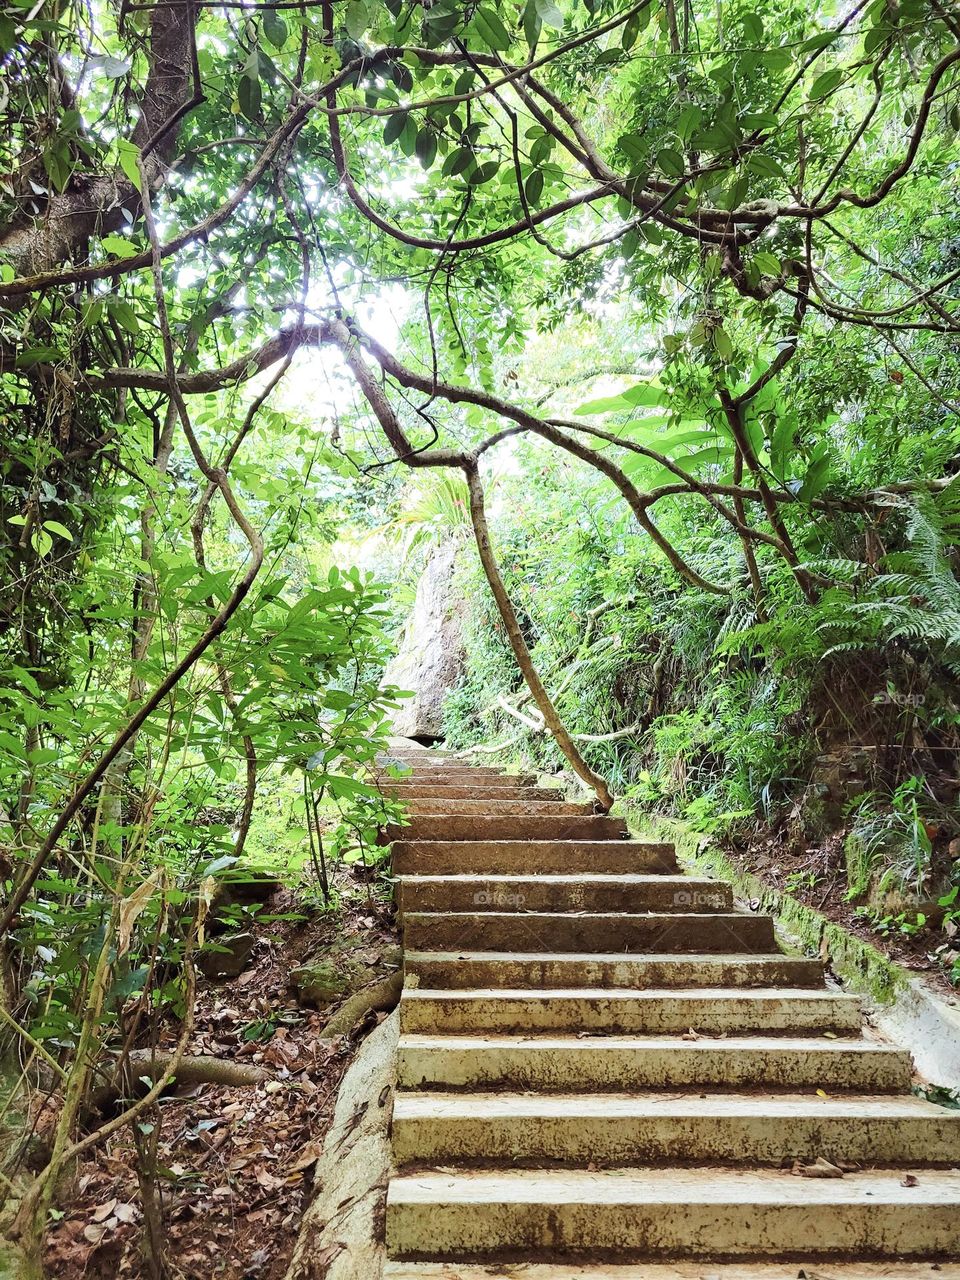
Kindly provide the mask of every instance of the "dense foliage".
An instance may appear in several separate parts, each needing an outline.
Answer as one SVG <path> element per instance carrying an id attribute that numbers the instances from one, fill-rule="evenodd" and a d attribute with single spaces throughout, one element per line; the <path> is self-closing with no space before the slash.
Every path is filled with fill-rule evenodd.
<path id="1" fill-rule="evenodd" d="M 467 570 L 471 667 L 448 707 L 450 735 L 463 746 L 503 734 L 546 763 L 565 759 L 606 805 L 610 786 L 713 826 L 794 816 L 805 840 L 848 825 L 849 892 L 858 898 L 891 879 L 950 902 L 948 845 L 955 828 L 960 598 L 956 578 L 958 162 L 960 16 L 947 0 L 865 0 L 853 6 L 664 0 L 518 0 L 510 4 L 352 0 L 263 3 L 8 4 L 0 6 L 0 380 L 0 781 L 4 1028 L 31 1072 L 52 1072 L 61 1100 L 52 1155 L 20 1209 L 15 1231 L 35 1263 L 55 1182 L 71 1153 L 90 1080 L 170 998 L 189 1020 L 193 949 L 201 943 L 212 877 L 270 849 L 257 787 L 297 777 L 303 829 L 324 878 L 312 816 L 329 796 L 345 807 L 336 849 L 368 842 L 383 811 L 363 771 L 381 743 L 393 692 L 378 688 L 391 628 L 386 585 L 336 566 L 335 542 L 399 522 L 415 564 L 431 533 L 473 528 L 484 572 Z M 824 761 L 861 748 L 854 785 L 832 786 Z M 421 469 L 414 508 L 404 511 L 403 467 Z"/>

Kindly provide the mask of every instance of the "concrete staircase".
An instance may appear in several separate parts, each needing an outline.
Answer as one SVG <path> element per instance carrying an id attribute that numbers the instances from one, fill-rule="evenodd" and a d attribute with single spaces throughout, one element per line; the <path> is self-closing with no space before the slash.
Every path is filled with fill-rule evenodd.
<path id="1" fill-rule="evenodd" d="M 386 1199 L 387 1280 L 478 1280 L 482 1276 L 553 1280 L 825 1280 L 957 1280 L 960 1264 L 960 1115 L 911 1096 L 911 1057 L 862 1026 L 857 1000 L 826 986 L 820 963 L 779 953 L 770 919 L 736 910 L 727 885 L 680 874 L 671 846 L 628 840 L 625 824 L 488 768 L 472 768 L 413 745 L 396 753 L 413 771 L 398 782 L 384 772 L 382 786 L 407 802 L 411 825 L 394 829 L 393 865 L 403 925 L 406 973 L 392 1137 L 396 1168 Z M 819 1161 L 837 1166 L 829 1177 L 798 1174 Z"/>

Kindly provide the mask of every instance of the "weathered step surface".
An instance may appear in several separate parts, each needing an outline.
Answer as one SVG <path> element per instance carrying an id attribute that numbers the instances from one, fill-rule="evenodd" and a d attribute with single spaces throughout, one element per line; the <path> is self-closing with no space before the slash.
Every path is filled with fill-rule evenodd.
<path id="1" fill-rule="evenodd" d="M 434 841 L 537 840 L 611 840 L 627 837 L 627 828 L 622 819 L 579 814 L 556 816 L 548 814 L 532 816 L 478 816 L 417 816 L 408 827 L 387 827 L 387 835 L 389 839 Z"/>
<path id="2" fill-rule="evenodd" d="M 772 918 L 738 913 L 714 913 L 680 912 L 651 914 L 510 912 L 496 910 L 453 913 L 406 912 L 404 916 L 404 945 L 419 950 L 448 950 L 461 946 L 474 949 L 482 944 L 496 950 L 586 952 L 611 950 L 669 952 L 742 952 L 769 953 L 775 946 Z"/>
<path id="3" fill-rule="evenodd" d="M 439 799 L 432 797 L 409 798 L 396 796 L 405 803 L 408 815 L 449 815 L 454 817 L 480 815 L 517 818 L 547 815 L 553 817 L 572 815 L 591 815 L 595 808 L 590 804 L 562 800 L 496 799 L 473 800 L 455 799 Z"/>
<path id="4" fill-rule="evenodd" d="M 542 1091 L 669 1089 L 692 1087 L 723 1088 L 766 1087 L 787 1090 L 798 1088 L 884 1092 L 909 1089 L 912 1064 L 908 1052 L 869 1040 L 750 1036 L 689 1040 L 676 1036 L 562 1036 L 554 1034 L 477 1036 L 412 1034 L 401 1036 L 398 1053 L 398 1083 L 401 1088 L 537 1089 Z"/>
<path id="5" fill-rule="evenodd" d="M 509 1262 L 496 1264 L 495 1268 L 482 1264 L 419 1261 L 414 1263 L 388 1260 L 383 1271 L 383 1280 L 796 1280 L 800 1277 L 831 1280 L 960 1280 L 960 1263 L 914 1262 L 846 1262 L 805 1252 L 790 1262 L 769 1261 L 724 1263 L 644 1262 L 638 1264 Z"/>
<path id="6" fill-rule="evenodd" d="M 851 1173 L 841 1179 L 801 1179 L 783 1171 L 714 1169 L 638 1169 L 590 1172 L 562 1170 L 468 1171 L 401 1175 L 391 1180 L 387 1204 L 387 1245 L 394 1257 L 494 1256 L 517 1247 L 565 1255 L 668 1255 L 742 1257 L 748 1241 L 752 1255 L 796 1255 L 815 1245 L 823 1253 L 852 1256 L 956 1257 L 960 1251 L 960 1174 L 954 1171 L 917 1170 L 914 1185 L 906 1185 L 899 1171 Z"/>
<path id="7" fill-rule="evenodd" d="M 746 988 L 778 986 L 813 989 L 824 986 L 823 967 L 819 960 L 773 954 L 711 955 L 650 954 L 646 955 L 469 951 L 441 952 L 406 950 L 405 969 L 422 987 L 458 989 L 481 988 L 559 988 L 582 987 L 624 988 Z"/>
<path id="8" fill-rule="evenodd" d="M 704 1035 L 741 1034 L 763 1031 L 776 1033 L 829 1032 L 847 1037 L 860 1034 L 860 1008 L 858 999 L 833 991 L 716 990 L 708 992 L 676 990 L 649 990 L 557 989 L 538 991 L 500 989 L 459 991 L 419 989 L 405 989 L 401 1003 L 401 1031 L 412 1033 L 454 1033 L 589 1032 L 593 1034 L 680 1034 L 692 1029 Z"/>
<path id="9" fill-rule="evenodd" d="M 565 800 L 564 792 L 548 787 L 503 785 L 499 783 L 487 785 L 455 785 L 444 783 L 430 783 L 385 782 L 381 779 L 380 786 L 383 792 L 403 800 L 423 798 L 474 800 L 511 800 L 520 799 L 545 801 L 550 800 L 561 802 Z"/>
<path id="10" fill-rule="evenodd" d="M 392 863 L 396 875 L 463 874 L 520 874 L 529 875 L 586 872 L 610 874 L 651 873 L 655 872 L 676 873 L 678 866 L 673 847 L 667 844 L 613 839 L 564 841 L 560 840 L 491 839 L 481 840 L 415 840 L 402 836 L 393 843 Z"/>
<path id="11" fill-rule="evenodd" d="M 790 1167 L 795 1160 L 812 1163 L 817 1159 L 885 1166 L 927 1164 L 947 1167 L 955 1163 L 960 1145 L 960 1114 L 917 1098 L 882 1095 L 822 1098 L 815 1094 L 760 1096 L 732 1093 L 678 1096 L 653 1093 L 546 1095 L 495 1093 L 446 1094 L 400 1093 L 395 1102 L 392 1133 L 395 1160 L 399 1163 L 550 1165 L 560 1163 L 624 1166 L 658 1162 Z"/>
<path id="12" fill-rule="evenodd" d="M 398 880 L 398 900 L 403 911 L 463 911 L 478 907 L 502 910 L 549 912 L 580 911 L 607 913 L 732 911 L 733 901 L 731 886 L 712 880 L 684 876 L 580 873 L 576 875 L 505 876 L 487 877 L 464 874 L 401 876 Z"/>
<path id="13" fill-rule="evenodd" d="M 377 775 L 379 781 L 384 785 L 395 782 L 416 785 L 481 786 L 493 789 L 500 787 L 523 787 L 536 784 L 536 776 L 532 774 L 504 774 L 494 770 L 469 770 L 453 768 L 440 769 L 436 768 L 423 769 L 397 766 L 406 770 L 400 775 L 382 769 Z"/>

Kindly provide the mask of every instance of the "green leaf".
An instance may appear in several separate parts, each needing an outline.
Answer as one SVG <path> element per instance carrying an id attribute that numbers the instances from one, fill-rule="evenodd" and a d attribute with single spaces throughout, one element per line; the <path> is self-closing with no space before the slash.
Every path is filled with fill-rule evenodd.
<path id="1" fill-rule="evenodd" d="M 617 145 L 620 151 L 633 163 L 644 165 L 649 164 L 649 147 L 642 135 L 631 133 L 622 135 L 618 138 Z"/>
<path id="2" fill-rule="evenodd" d="M 471 147 L 464 146 L 456 149 L 447 156 L 442 167 L 442 175 L 447 176 L 458 175 L 475 162 L 475 153 Z"/>
<path id="3" fill-rule="evenodd" d="M 383 130 L 383 142 L 389 145 L 397 141 L 404 129 L 409 119 L 409 113 L 405 111 L 400 111 L 389 116 Z"/>
<path id="4" fill-rule="evenodd" d="M 809 465 L 802 484 L 798 493 L 798 499 L 802 502 L 810 502 L 820 494 L 825 487 L 829 478 L 830 464 L 830 456 L 827 448 L 821 445 L 814 455 Z"/>
<path id="5" fill-rule="evenodd" d="M 842 68 L 834 68 L 824 72 L 815 79 L 811 87 L 809 96 L 813 99 L 819 99 L 825 97 L 834 91 L 840 84 L 845 76 Z"/>
<path id="6" fill-rule="evenodd" d="M 480 6 L 474 16 L 472 26 L 478 37 L 491 51 L 501 52 L 509 49 L 512 43 L 512 38 L 495 10 L 487 6 Z"/>
<path id="7" fill-rule="evenodd" d="M 91 59 L 91 69 L 100 71 L 107 79 L 117 79 L 125 75 L 130 71 L 132 64 L 131 60 L 118 58 L 110 54 L 106 54 Z"/>
<path id="8" fill-rule="evenodd" d="M 758 150 L 751 153 L 747 161 L 747 166 L 751 171 L 763 176 L 786 178 L 783 168 L 778 161 L 763 151 Z"/>
<path id="9" fill-rule="evenodd" d="M 606 397 L 587 402 L 573 410 L 578 415 L 590 415 L 624 411 L 635 407 L 644 406 L 650 407 L 663 405 L 664 401 L 664 393 L 662 389 L 644 383 L 640 383 L 620 394 L 612 397 Z"/>
<path id="10" fill-rule="evenodd" d="M 782 482 L 787 478 L 788 465 L 794 443 L 795 436 L 799 425 L 797 419 L 791 414 L 785 414 L 777 420 L 770 443 L 770 456 L 771 468 L 776 478 Z"/>
<path id="11" fill-rule="evenodd" d="M 467 174 L 466 178 L 468 185 L 475 186 L 483 185 L 494 177 L 498 172 L 500 168 L 500 164 L 499 160 L 493 160 L 479 165 L 471 172 Z"/>
<path id="12" fill-rule="evenodd" d="M 142 192 L 140 170 L 139 166 L 140 152 L 138 147 L 133 143 L 125 139 L 118 139 L 117 144 L 119 165 L 126 176 L 138 191 Z"/>
<path id="13" fill-rule="evenodd" d="M 712 340 L 714 348 L 722 361 L 727 362 L 732 361 L 734 354 L 734 349 L 731 339 L 722 326 L 718 326 L 712 333 Z"/>
<path id="14" fill-rule="evenodd" d="M 528 177 L 524 185 L 524 190 L 526 199 L 529 204 L 534 206 L 538 204 L 544 188 L 544 177 L 542 171 L 538 170 L 534 170 Z"/>
<path id="15" fill-rule="evenodd" d="M 776 277 L 780 276 L 781 268 L 781 264 L 779 259 L 773 254 L 768 251 L 758 251 L 753 256 L 752 261 L 762 273 Z"/>
<path id="16" fill-rule="evenodd" d="M 564 23 L 563 15 L 553 0 L 534 0 L 535 10 L 542 24 L 548 28 L 559 29 L 563 27 Z"/>
<path id="17" fill-rule="evenodd" d="M 262 25 L 263 34 L 270 45 L 278 51 L 282 49 L 286 41 L 288 34 L 287 25 L 275 10 L 266 9 L 263 14 Z"/>
<path id="18" fill-rule="evenodd" d="M 840 33 L 836 31 L 825 31 L 817 34 L 804 41 L 799 48 L 803 52 L 816 52 L 821 50 L 831 44 L 839 38 Z"/>
<path id="19" fill-rule="evenodd" d="M 261 110 L 262 96 L 259 77 L 245 73 L 241 77 L 238 87 L 238 101 L 242 113 L 249 121 L 254 122 L 258 119 Z"/>
<path id="20" fill-rule="evenodd" d="M 138 320 L 132 306 L 126 300 L 115 297 L 107 298 L 107 304 L 112 315 L 123 328 L 133 335 L 139 333 L 140 328 Z"/>
<path id="21" fill-rule="evenodd" d="M 58 348 L 44 346 L 25 350 L 18 355 L 15 362 L 18 369 L 28 369 L 42 363 L 49 363 L 61 361 L 65 358 L 63 354 Z"/>
<path id="22" fill-rule="evenodd" d="M 678 178 L 684 175 L 686 166 L 683 156 L 680 152 L 672 148 L 665 148 L 657 152 L 656 161 L 661 171 L 668 176 Z"/>
<path id="23" fill-rule="evenodd" d="M 43 523 L 43 528 L 62 537 L 68 541 L 73 541 L 73 535 L 69 529 L 61 523 L 55 520 L 45 520 Z"/>
<path id="24" fill-rule="evenodd" d="M 416 155 L 423 169 L 430 169 L 437 155 L 437 136 L 432 129 L 425 127 L 417 132 L 415 147 Z"/>
<path id="25" fill-rule="evenodd" d="M 686 143 L 696 131 L 703 125 L 703 112 L 701 108 L 693 103 L 684 107 L 677 118 L 675 127 L 678 134 Z"/>
<path id="26" fill-rule="evenodd" d="M 353 39 L 358 40 L 363 36 L 370 22 L 367 6 L 362 0 L 351 0 L 346 6 L 344 17 L 347 32 Z"/>
<path id="27" fill-rule="evenodd" d="M 137 255 L 138 249 L 131 242 L 119 236 L 109 235 L 102 238 L 101 245 L 107 253 L 119 258 L 125 259 Z"/>

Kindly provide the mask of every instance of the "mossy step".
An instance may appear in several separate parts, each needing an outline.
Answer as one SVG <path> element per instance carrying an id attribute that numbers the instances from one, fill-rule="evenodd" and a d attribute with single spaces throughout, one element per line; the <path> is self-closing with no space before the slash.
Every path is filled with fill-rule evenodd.
<path id="1" fill-rule="evenodd" d="M 490 988 L 567 988 L 577 986 L 612 988 L 749 988 L 779 986 L 812 989 L 824 987 L 823 965 L 818 960 L 774 954 L 741 955 L 673 954 L 625 955 L 619 952 L 602 954 L 465 950 L 435 951 L 406 950 L 404 960 L 406 973 L 424 987 L 453 989 Z"/>
<path id="2" fill-rule="evenodd" d="M 650 914 L 474 911 L 459 913 L 405 912 L 403 923 L 404 945 L 419 950 L 447 950 L 461 946 L 470 949 L 601 952 L 614 948 L 634 952 L 663 952 L 768 953 L 776 948 L 771 918 L 738 913 L 663 912 Z"/>
<path id="3" fill-rule="evenodd" d="M 660 843 L 614 839 L 587 840 L 497 839 L 459 840 L 406 838 L 402 835 L 393 842 L 392 865 L 395 875 L 434 874 L 522 874 L 527 875 L 590 872 L 609 874 L 632 873 L 679 873 L 672 845 Z"/>
<path id="4" fill-rule="evenodd" d="M 704 1035 L 764 1033 L 829 1033 L 853 1037 L 860 1032 L 860 1009 L 858 999 L 834 991 L 771 989 L 690 991 L 680 989 L 648 990 L 581 988 L 534 991 L 503 989 L 460 991 L 406 988 L 401 1001 L 401 1032 L 412 1033 L 505 1034 L 527 1032 L 611 1034 L 676 1034 L 693 1029 Z"/>
<path id="5" fill-rule="evenodd" d="M 799 1088 L 864 1092 L 904 1091 L 910 1086 L 912 1066 L 908 1052 L 871 1040 L 749 1036 L 691 1040 L 679 1036 L 447 1035 L 402 1035 L 398 1053 L 398 1081 L 401 1088 L 532 1089 L 541 1091 L 671 1089 L 693 1086 L 728 1089 L 769 1087 L 794 1091 Z"/>
<path id="6" fill-rule="evenodd" d="M 714 1092 L 679 1096 L 656 1093 L 606 1094 L 400 1093 L 395 1100 L 392 1128 L 394 1157 L 398 1163 L 515 1163 L 548 1165 L 559 1162 L 612 1166 L 651 1162 L 778 1166 L 818 1159 L 872 1165 L 953 1164 L 960 1149 L 960 1114 L 915 1097 L 878 1095 L 821 1097 L 814 1093 L 769 1095 Z"/>
<path id="7" fill-rule="evenodd" d="M 524 912 L 683 912 L 732 911 L 732 891 L 724 883 L 703 878 L 661 875 L 603 874 L 589 872 L 572 875 L 526 875 L 476 876 L 467 874 L 399 876 L 397 882 L 400 910 L 428 912 L 493 910 Z"/>
<path id="8" fill-rule="evenodd" d="M 490 816 L 478 814 L 467 816 L 432 816 L 414 815 L 407 826 L 390 826 L 386 829 L 387 839 L 460 841 L 493 840 L 542 840 L 561 841 L 626 839 L 626 825 L 622 819 L 584 814 L 519 816 Z"/>
<path id="9" fill-rule="evenodd" d="M 960 1172 L 919 1169 L 907 1186 L 899 1171 L 861 1172 L 838 1179 L 801 1179 L 785 1171 L 641 1168 L 590 1172 L 564 1170 L 431 1172 L 396 1176 L 387 1191 L 387 1250 L 394 1256 L 484 1258 L 519 1247 L 528 1254 L 646 1256 L 731 1258 L 798 1254 L 814 1245 L 825 1255 L 847 1256 L 956 1257 L 960 1252 Z"/>

